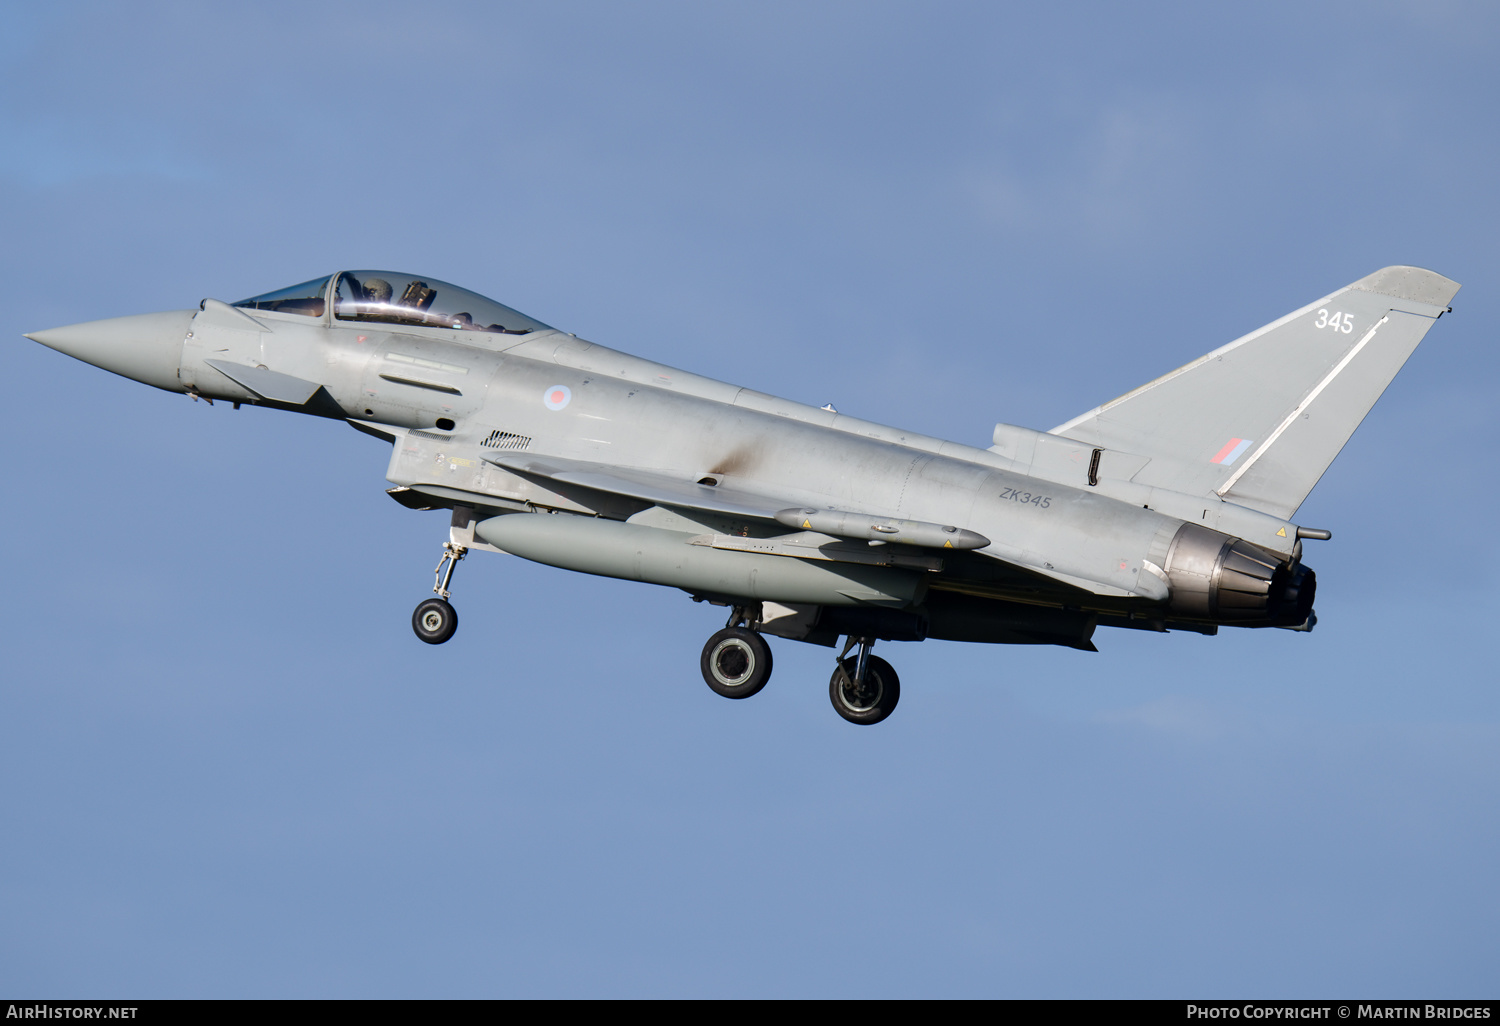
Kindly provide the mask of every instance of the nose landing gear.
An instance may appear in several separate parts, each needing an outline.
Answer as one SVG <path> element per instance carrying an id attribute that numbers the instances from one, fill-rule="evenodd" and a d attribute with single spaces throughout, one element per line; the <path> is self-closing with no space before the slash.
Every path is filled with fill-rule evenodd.
<path id="1" fill-rule="evenodd" d="M 455 608 L 447 601 L 450 595 L 449 586 L 457 563 L 463 559 L 468 551 L 466 547 L 449 542 L 444 545 L 444 554 L 435 571 L 435 585 L 433 590 L 438 597 L 426 599 L 417 606 L 412 617 L 413 629 L 419 639 L 428 644 L 442 644 L 451 638 L 456 631 L 458 619 Z"/>

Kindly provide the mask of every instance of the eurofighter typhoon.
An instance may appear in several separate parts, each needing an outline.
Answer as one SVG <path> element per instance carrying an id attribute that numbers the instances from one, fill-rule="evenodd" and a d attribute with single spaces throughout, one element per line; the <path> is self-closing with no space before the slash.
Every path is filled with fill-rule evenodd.
<path id="1" fill-rule="evenodd" d="M 894 668 L 870 651 L 876 640 L 1048 644 L 1093 651 L 1097 627 L 1214 635 L 1220 627 L 1313 629 L 1314 572 L 1303 563 L 1303 541 L 1332 535 L 1294 522 L 1298 507 L 1460 287 L 1430 270 L 1396 265 L 1377 271 L 1211 353 L 1046 432 L 999 423 L 987 449 L 926 437 L 677 370 L 586 341 L 477 294 L 428 277 L 376 270 L 348 270 L 231 304 L 207 298 L 195 309 L 107 319 L 27 335 L 64 354 L 146 384 L 211 402 L 248 403 L 341 420 L 391 445 L 388 494 L 408 508 L 452 511 L 432 596 L 415 607 L 413 630 L 427 644 L 448 642 L 458 625 L 449 590 L 457 563 L 473 550 L 503 553 L 574 571 L 667 586 L 727 610 L 727 625 L 707 639 L 699 664 L 708 687 L 728 699 L 752 697 L 772 676 L 771 635 L 837 650 L 828 693 L 837 713 L 857 725 L 881 722 L 896 706 L 901 688 Z"/>

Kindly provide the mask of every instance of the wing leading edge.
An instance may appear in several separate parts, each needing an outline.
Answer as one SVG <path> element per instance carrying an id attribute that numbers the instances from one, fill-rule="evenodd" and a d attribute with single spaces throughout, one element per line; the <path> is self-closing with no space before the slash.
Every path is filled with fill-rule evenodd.
<path id="1" fill-rule="evenodd" d="M 777 512 L 788 506 L 789 502 L 738 489 L 682 480 L 663 473 L 562 458 L 519 455 L 485 456 L 485 461 L 515 473 L 637 499 L 654 504 L 764 520 L 774 520 Z"/>

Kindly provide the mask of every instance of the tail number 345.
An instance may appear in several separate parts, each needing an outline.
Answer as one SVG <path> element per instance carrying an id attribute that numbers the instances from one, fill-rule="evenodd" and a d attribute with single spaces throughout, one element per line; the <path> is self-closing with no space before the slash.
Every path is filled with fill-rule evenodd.
<path id="1" fill-rule="evenodd" d="M 1320 329 L 1330 327 L 1337 331 L 1347 334 L 1353 332 L 1353 314 L 1345 312 L 1335 312 L 1331 313 L 1326 309 L 1319 309 L 1315 326 Z"/>

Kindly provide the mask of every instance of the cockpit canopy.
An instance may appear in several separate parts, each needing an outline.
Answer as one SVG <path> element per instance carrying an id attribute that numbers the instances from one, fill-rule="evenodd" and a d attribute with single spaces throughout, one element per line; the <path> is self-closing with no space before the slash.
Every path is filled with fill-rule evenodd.
<path id="1" fill-rule="evenodd" d="M 320 318 L 325 312 L 325 295 L 329 278 L 324 277 L 253 297 L 231 304 L 236 307 L 258 310 L 297 314 Z"/>
<path id="2" fill-rule="evenodd" d="M 236 307 L 320 317 L 324 315 L 331 282 L 336 320 L 390 323 L 505 334 L 524 334 L 541 330 L 551 330 L 549 326 L 490 299 L 438 280 L 389 271 L 357 270 L 306 282 L 237 302 Z"/>

